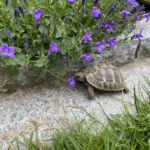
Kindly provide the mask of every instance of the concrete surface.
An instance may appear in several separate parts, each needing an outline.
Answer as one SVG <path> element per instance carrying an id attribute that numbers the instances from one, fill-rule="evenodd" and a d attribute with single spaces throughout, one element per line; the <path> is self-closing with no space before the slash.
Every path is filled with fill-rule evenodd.
<path id="1" fill-rule="evenodd" d="M 35 120 L 41 123 L 44 118 L 45 122 L 44 125 L 41 126 L 40 131 L 49 128 L 56 128 L 57 126 L 56 120 L 62 120 L 67 116 L 70 118 L 73 118 L 73 113 L 80 119 L 84 118 L 86 113 L 82 110 L 85 109 L 90 113 L 94 112 L 98 118 L 102 121 L 104 121 L 104 115 L 101 110 L 99 104 L 99 102 L 107 114 L 114 114 L 123 112 L 123 106 L 121 102 L 122 96 L 124 97 L 124 100 L 130 103 L 133 103 L 133 88 L 135 85 L 138 89 L 139 82 L 143 81 L 142 75 L 146 75 L 150 79 L 150 58 L 145 58 L 143 59 L 137 59 L 132 63 L 119 67 L 125 79 L 127 86 L 130 90 L 130 94 L 123 95 L 119 92 L 104 92 L 96 91 L 96 96 L 95 100 L 91 101 L 88 98 L 87 89 L 84 85 L 78 84 L 73 88 L 67 88 L 66 85 L 61 85 L 58 81 L 52 80 L 46 85 L 38 87 L 23 89 L 18 89 L 16 93 L 9 94 L 0 94 L 0 115 L 1 113 L 0 122 L 0 140 L 2 141 L 4 137 L 8 137 L 13 135 L 18 135 L 20 131 L 26 129 L 27 131 L 30 127 L 26 125 L 31 125 L 31 120 Z M 47 130 L 44 134 L 45 137 L 49 136 Z M 67 115 L 64 115 L 64 111 L 66 111 Z M 7 146 L 2 142 L 1 144 L 4 146 Z"/>

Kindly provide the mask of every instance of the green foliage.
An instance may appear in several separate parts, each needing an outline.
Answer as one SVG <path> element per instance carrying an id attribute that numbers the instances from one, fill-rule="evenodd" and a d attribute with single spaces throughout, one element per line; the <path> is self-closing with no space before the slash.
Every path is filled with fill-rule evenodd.
<path id="1" fill-rule="evenodd" d="M 127 33 L 128 32 L 127 28 L 134 22 L 132 19 L 133 16 L 138 14 L 140 17 L 141 13 L 133 12 L 129 5 L 127 8 L 125 5 L 125 1 L 115 0 L 100 0 L 96 6 L 92 0 L 86 1 L 84 6 L 81 5 L 81 0 L 76 0 L 75 4 L 71 5 L 67 0 L 27 0 L 26 4 L 23 0 L 14 0 L 8 1 L 7 7 L 4 2 L 6 0 L 2 0 L 0 3 L 0 47 L 2 42 L 6 43 L 10 46 L 15 46 L 16 48 L 14 52 L 17 58 L 0 57 L 2 59 L 1 66 L 6 66 L 10 65 L 15 66 L 21 66 L 25 64 L 31 64 L 44 70 L 48 70 L 48 65 L 51 60 L 56 61 L 54 62 L 60 61 L 60 58 L 62 55 L 66 57 L 65 61 L 62 59 L 62 63 L 68 64 L 77 62 L 80 63 L 80 55 L 84 53 L 93 53 L 93 49 L 88 49 L 87 46 L 92 45 L 94 48 L 94 42 L 99 42 L 103 39 L 107 40 L 124 32 L 125 29 Z M 96 26 L 100 26 L 103 19 L 105 22 L 110 18 L 116 24 L 113 28 L 115 32 L 107 32 L 102 28 L 99 30 L 95 30 Z M 34 20 L 34 14 L 29 14 L 28 11 L 30 10 L 34 11 L 38 9 L 38 8 L 42 10 L 42 15 L 39 21 L 40 22 L 40 26 L 37 30 L 36 25 L 37 21 Z M 91 32 L 91 36 L 93 43 L 87 42 L 81 47 L 81 39 L 83 35 L 85 35 L 84 29 L 87 29 L 88 32 Z M 60 50 L 60 53 L 54 53 L 50 56 L 48 53 L 50 41 L 54 41 L 57 45 Z M 102 16 L 100 19 L 93 18 L 90 16 L 91 10 L 94 5 L 101 10 Z M 119 12 L 125 9 L 132 12 L 128 19 L 122 24 L 118 22 L 123 19 L 120 15 Z M 113 2 L 118 2 L 118 5 L 110 15 L 106 15 L 110 8 Z M 21 5 L 24 9 L 25 15 L 23 16 L 19 10 L 17 5 Z M 17 18 L 14 17 L 14 9 L 17 8 L 18 14 Z M 45 32 L 45 35 L 43 39 L 40 38 L 42 32 Z M 68 16 L 68 22 L 69 23 L 65 24 L 65 17 Z M 27 51 L 25 44 L 29 44 L 29 48 Z M 57 68 L 57 63 L 51 67 Z M 84 17 L 82 12 L 85 7 Z M 13 43 L 9 42 L 13 38 Z M 10 34 L 7 34 L 9 30 Z M 54 75 L 57 75 L 56 71 Z M 63 69 L 61 67 L 61 72 Z"/>
<path id="2" fill-rule="evenodd" d="M 7 70 L 5 72 L 8 77 L 14 77 L 18 75 L 19 73 L 18 69 L 15 67 L 9 67 L 11 66 L 8 67 L 4 70 Z"/>

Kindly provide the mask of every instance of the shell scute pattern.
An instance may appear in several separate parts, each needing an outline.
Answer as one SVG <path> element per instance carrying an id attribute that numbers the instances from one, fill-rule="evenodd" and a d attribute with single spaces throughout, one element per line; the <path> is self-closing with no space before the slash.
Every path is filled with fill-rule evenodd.
<path id="1" fill-rule="evenodd" d="M 118 68 L 110 64 L 106 64 L 105 63 L 98 65 L 94 65 L 92 68 L 91 66 L 89 70 L 88 68 L 88 73 L 86 75 L 86 79 L 89 84 L 96 88 L 100 90 L 113 91 L 121 90 L 125 88 L 125 84 L 121 74 Z"/>

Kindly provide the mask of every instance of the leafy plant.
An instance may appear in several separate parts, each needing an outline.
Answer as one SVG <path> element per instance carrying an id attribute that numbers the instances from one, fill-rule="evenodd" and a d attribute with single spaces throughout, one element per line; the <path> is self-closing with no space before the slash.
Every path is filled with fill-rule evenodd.
<path id="1" fill-rule="evenodd" d="M 134 22 L 141 19 L 142 9 L 137 3 L 133 2 L 128 5 L 126 1 L 116 0 L 92 0 L 88 1 L 82 0 L 46 0 L 2 0 L 0 3 L 0 42 L 2 45 L 0 48 L 1 60 L 0 67 L 13 66 L 21 66 L 26 64 L 30 64 L 48 72 L 52 75 L 58 76 L 64 68 L 68 68 L 68 65 L 72 63 L 79 64 L 83 61 L 90 61 L 90 53 L 100 53 L 104 50 L 113 49 L 116 43 L 117 35 L 119 35 L 125 31 L 130 32 Z M 57 62 L 61 62 L 63 65 L 55 72 L 49 71 L 59 67 L 58 66 Z M 96 51 L 91 48 L 96 47 Z M 130 31 L 127 30 L 130 26 Z"/>

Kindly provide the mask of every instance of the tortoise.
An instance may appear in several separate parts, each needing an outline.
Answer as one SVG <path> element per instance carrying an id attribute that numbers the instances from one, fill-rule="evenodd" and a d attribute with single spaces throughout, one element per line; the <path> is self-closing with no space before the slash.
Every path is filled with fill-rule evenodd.
<path id="1" fill-rule="evenodd" d="M 82 82 L 88 87 L 88 91 L 90 99 L 94 99 L 95 95 L 94 92 L 94 88 L 103 91 L 124 91 L 122 92 L 127 93 L 128 91 L 128 89 L 127 89 L 123 78 L 121 74 L 121 73 L 117 67 L 111 64 L 103 63 L 101 63 L 85 69 L 80 72 L 75 73 L 75 75 L 74 76 L 76 81 Z"/>

